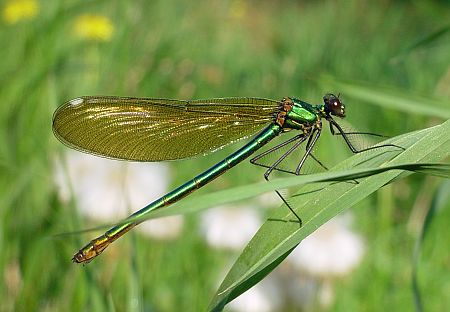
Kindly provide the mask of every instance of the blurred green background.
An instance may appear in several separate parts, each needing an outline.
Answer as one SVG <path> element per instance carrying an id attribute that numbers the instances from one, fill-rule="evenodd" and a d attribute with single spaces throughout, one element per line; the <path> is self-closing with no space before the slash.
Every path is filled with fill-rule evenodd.
<path id="1" fill-rule="evenodd" d="M 69 201 L 61 200 L 55 180 L 55 160 L 64 158 L 67 149 L 53 137 L 51 127 L 52 113 L 59 104 L 81 95 L 112 95 L 179 98 L 183 99 L 236 96 L 250 96 L 278 99 L 291 95 L 312 103 L 320 103 L 323 94 L 329 92 L 342 93 L 349 121 L 360 129 L 391 135 L 395 135 L 437 124 L 446 119 L 397 109 L 375 105 L 377 101 L 347 94 L 345 89 L 333 89 L 336 82 L 402 98 L 439 99 L 448 105 L 450 97 L 450 5 L 445 1 L 191 1 L 187 2 L 153 1 L 114 2 L 106 1 L 1 1 L 0 118 L 0 311 L 136 310 L 153 311 L 204 311 L 226 269 L 239 253 L 210 248 L 199 230 L 199 215 L 187 215 L 181 236 L 177 240 L 163 241 L 148 239 L 137 232 L 123 239 L 86 267 L 71 264 L 72 254 L 97 233 L 62 236 L 54 235 L 100 225 L 78 214 L 76 197 Z M 334 300 L 326 306 L 314 299 L 306 306 L 297 306 L 292 302 L 283 302 L 277 311 L 377 311 L 385 307 L 394 310 L 414 310 L 412 253 L 426 214 L 433 201 L 437 204 L 433 221 L 427 229 L 417 269 L 417 281 L 425 311 L 450 310 L 450 218 L 449 183 L 437 178 L 415 175 L 388 186 L 353 208 L 355 230 L 364 237 L 366 253 L 361 264 L 350 274 L 333 280 Z M 175 186 L 217 162 L 237 146 L 232 146 L 204 158 L 170 163 L 170 185 Z M 263 171 L 245 162 L 201 191 L 205 192 L 262 180 Z M 316 152 L 324 162 L 331 165 L 351 154 L 325 135 Z"/>

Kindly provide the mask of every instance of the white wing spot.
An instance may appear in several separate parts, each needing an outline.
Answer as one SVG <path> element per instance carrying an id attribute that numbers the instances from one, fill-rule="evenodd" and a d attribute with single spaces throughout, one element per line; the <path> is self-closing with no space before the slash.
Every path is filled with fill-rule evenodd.
<path id="1" fill-rule="evenodd" d="M 78 105 L 82 104 L 84 101 L 84 99 L 82 98 L 77 98 L 73 99 L 69 101 L 69 105 L 75 106 Z"/>

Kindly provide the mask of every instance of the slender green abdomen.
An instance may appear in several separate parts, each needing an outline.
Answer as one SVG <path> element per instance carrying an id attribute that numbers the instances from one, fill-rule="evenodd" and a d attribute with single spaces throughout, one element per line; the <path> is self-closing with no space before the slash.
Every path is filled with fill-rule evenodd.
<path id="1" fill-rule="evenodd" d="M 257 136 L 244 146 L 217 164 L 165 195 L 133 214 L 128 218 L 139 218 L 143 217 L 150 212 L 176 202 L 196 190 L 215 179 L 220 175 L 244 160 L 279 134 L 283 130 L 280 125 L 273 123 L 260 132 Z M 114 227 L 109 230 L 103 235 L 93 240 L 79 251 L 72 259 L 76 262 L 88 262 L 99 254 L 112 242 L 120 237 L 142 221 L 130 221 L 130 222 L 120 225 Z"/>

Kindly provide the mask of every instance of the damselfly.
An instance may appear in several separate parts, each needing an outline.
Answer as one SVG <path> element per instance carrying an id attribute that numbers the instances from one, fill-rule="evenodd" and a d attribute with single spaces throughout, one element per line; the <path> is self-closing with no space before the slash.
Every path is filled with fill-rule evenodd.
<path id="1" fill-rule="evenodd" d="M 345 108 L 338 96 L 328 94 L 323 97 L 323 105 L 312 105 L 295 98 L 285 98 L 280 101 L 255 98 L 225 98 L 187 101 L 180 100 L 124 97 L 89 96 L 77 98 L 67 102 L 57 109 L 53 117 L 53 130 L 57 138 L 69 147 L 91 154 L 109 158 L 134 161 L 157 161 L 181 159 L 214 151 L 230 143 L 249 136 L 255 135 L 248 143 L 212 167 L 131 215 L 125 222 L 113 227 L 105 233 L 90 242 L 76 253 L 72 260 L 77 263 L 88 263 L 113 242 L 141 222 L 142 218 L 151 211 L 170 205 L 210 182 L 217 177 L 249 157 L 279 135 L 293 130 L 296 134 L 251 159 L 251 163 L 266 167 L 264 176 L 267 181 L 271 173 L 279 168 L 280 164 L 306 141 L 306 150 L 291 173 L 299 175 L 304 164 L 309 157 L 323 167 L 322 163 L 311 153 L 322 132 L 322 118 L 327 121 L 332 134 L 341 135 L 352 152 L 356 153 L 386 146 L 399 147 L 391 144 L 380 145 L 358 149 L 348 137 L 354 133 L 345 132 L 332 116 L 345 118 Z M 291 146 L 270 165 L 261 163 L 262 158 L 287 146 Z M 280 193 L 276 191 L 287 206 L 301 223 L 301 219 L 283 198 Z"/>

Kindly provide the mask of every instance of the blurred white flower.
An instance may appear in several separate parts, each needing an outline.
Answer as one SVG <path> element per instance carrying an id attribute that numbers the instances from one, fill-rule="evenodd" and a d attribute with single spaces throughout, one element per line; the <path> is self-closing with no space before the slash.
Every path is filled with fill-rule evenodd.
<path id="1" fill-rule="evenodd" d="M 183 228 L 184 222 L 184 217 L 177 215 L 175 216 L 171 216 L 154 219 L 144 222 L 136 229 L 141 232 L 145 235 L 152 237 L 156 239 L 167 240 L 173 239 L 179 236 Z"/>
<path id="2" fill-rule="evenodd" d="M 126 216 L 130 213 L 129 209 L 138 210 L 165 193 L 167 191 L 169 171 L 167 165 L 160 163 L 136 163 L 111 160 L 84 154 L 79 152 L 70 151 L 66 154 L 64 170 L 61 163 L 57 162 L 55 168 L 55 180 L 59 189 L 59 195 L 63 201 L 68 201 L 72 192 L 78 207 L 84 216 L 101 221 L 118 221 L 118 219 Z M 181 217 L 177 216 L 148 221 L 138 227 L 145 233 L 157 238 L 171 238 L 177 235 L 181 230 L 183 221 Z"/>
<path id="3" fill-rule="evenodd" d="M 287 261 L 285 261 L 270 274 L 277 274 L 281 282 L 281 286 L 283 290 L 284 298 L 284 302 L 289 302 L 297 307 L 301 310 L 311 310 L 317 296 L 318 287 L 320 286 L 318 279 L 307 274 L 300 274 L 291 263 Z"/>
<path id="4" fill-rule="evenodd" d="M 282 293 L 283 289 L 276 277 L 272 274 L 265 278 L 259 283 L 237 298 L 229 303 L 228 308 L 237 312 L 264 312 L 279 311 L 282 306 L 284 298 Z"/>
<path id="5" fill-rule="evenodd" d="M 299 306 L 305 306 L 304 294 L 297 291 L 299 280 L 310 279 L 309 284 L 314 285 L 313 289 L 316 294 L 315 296 L 310 294 L 308 298 L 317 298 L 318 302 L 324 307 L 330 306 L 334 300 L 334 291 L 332 282 L 333 278 L 343 276 L 351 272 L 360 262 L 364 253 L 364 245 L 361 237 L 357 234 L 350 230 L 351 215 L 347 214 L 335 218 L 323 225 L 312 234 L 302 241 L 298 247 L 292 252 L 287 259 L 299 272 L 292 274 L 291 282 L 286 285 L 291 289 L 289 292 L 291 299 Z"/>
<path id="6" fill-rule="evenodd" d="M 240 250 L 247 244 L 262 224 L 261 218 L 256 208 L 234 207 L 217 207 L 219 208 L 212 209 L 203 213 L 201 221 L 201 229 L 209 245 L 218 248 L 225 248 L 235 250 Z"/>
<path id="7" fill-rule="evenodd" d="M 350 215 L 339 216 L 329 221 L 301 242 L 299 246 L 294 250 L 287 259 L 299 268 L 308 272 L 313 275 L 326 277 L 331 275 L 338 276 L 344 275 L 350 272 L 361 261 L 364 251 L 364 245 L 361 237 L 349 229 Z"/>
<path id="8" fill-rule="evenodd" d="M 259 203 L 265 207 L 270 208 L 275 207 L 279 207 L 281 206 L 283 202 L 282 201 L 275 192 L 268 192 L 258 196 L 258 203 Z"/>

